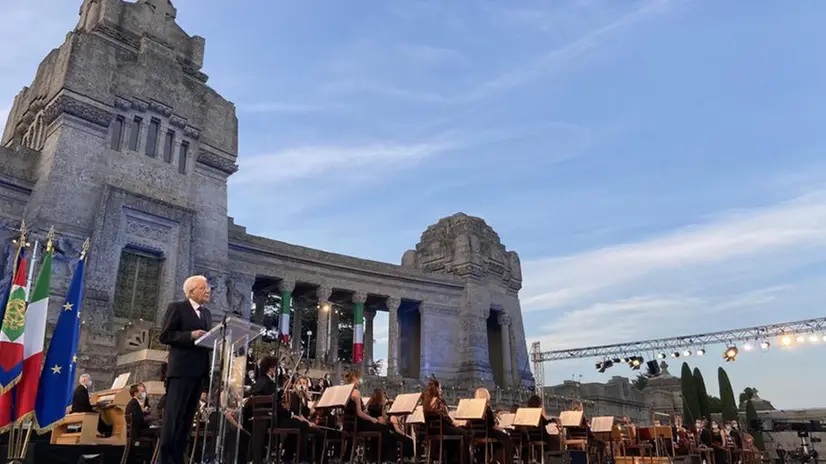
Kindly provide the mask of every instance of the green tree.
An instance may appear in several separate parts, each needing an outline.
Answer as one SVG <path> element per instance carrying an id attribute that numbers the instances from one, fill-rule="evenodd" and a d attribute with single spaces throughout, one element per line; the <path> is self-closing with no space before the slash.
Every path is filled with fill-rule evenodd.
<path id="1" fill-rule="evenodd" d="M 709 396 L 707 392 L 702 374 L 699 369 L 695 367 L 693 373 L 694 382 L 697 393 L 697 397 L 700 417 L 701 417 L 710 422 L 711 418 L 709 404 Z"/>
<path id="2" fill-rule="evenodd" d="M 696 419 L 700 418 L 700 408 L 693 376 L 691 369 L 686 362 L 683 362 L 681 372 L 681 390 L 683 401 L 683 421 L 686 426 L 693 428 Z"/>
<path id="3" fill-rule="evenodd" d="M 756 388 L 747 387 L 739 394 L 739 403 L 742 408 L 745 403 L 753 398 L 757 395 L 758 391 Z"/>
<path id="4" fill-rule="evenodd" d="M 641 391 L 647 386 L 648 382 L 648 378 L 646 375 L 642 374 L 638 374 L 637 378 L 631 382 L 633 387 L 637 390 Z"/>
<path id="5" fill-rule="evenodd" d="M 721 410 L 723 421 L 732 421 L 738 419 L 737 405 L 734 398 L 733 389 L 726 371 L 722 367 L 718 367 L 718 381 L 720 392 L 720 397 L 722 404 Z"/>
<path id="6" fill-rule="evenodd" d="M 707 397 L 708 401 L 709 413 L 712 414 L 718 414 L 722 413 L 722 400 L 717 397 L 709 395 Z"/>
<path id="7" fill-rule="evenodd" d="M 758 429 L 757 425 L 759 424 L 759 416 L 750 398 L 745 401 L 746 405 L 746 411 L 747 431 L 753 436 L 755 445 L 760 451 L 765 451 L 762 431 Z"/>

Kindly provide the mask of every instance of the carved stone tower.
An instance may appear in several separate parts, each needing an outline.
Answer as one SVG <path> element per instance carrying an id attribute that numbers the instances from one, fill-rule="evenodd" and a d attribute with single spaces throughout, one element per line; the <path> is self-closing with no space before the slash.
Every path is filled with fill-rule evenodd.
<path id="1" fill-rule="evenodd" d="M 200 37 L 187 35 L 176 22 L 177 12 L 169 0 L 83 0 L 77 27 L 43 60 L 31 85 L 23 89 L 16 97 L 3 134 L 0 162 L 21 168 L 22 188 L 29 193 L 21 214 L 39 233 L 53 225 L 61 237 L 60 247 L 66 256 L 71 256 L 87 236 L 92 238 L 88 270 L 81 370 L 110 373 L 114 362 L 117 328 L 131 321 L 159 322 L 169 301 L 182 298 L 181 283 L 191 273 L 204 273 L 213 281 L 213 312 L 227 309 L 227 177 L 237 170 L 237 122 L 234 105 L 206 85 L 207 77 L 202 71 L 205 41 Z M 57 279 L 57 287 L 67 284 L 68 264 Z"/>
<path id="2" fill-rule="evenodd" d="M 530 369 L 518 293 L 522 284 L 521 266 L 517 252 L 507 250 L 494 230 L 482 219 L 458 212 L 427 228 L 415 250 L 409 250 L 403 255 L 402 266 L 421 269 L 427 272 L 452 274 L 461 278 L 465 284 L 462 306 L 459 311 L 460 323 L 459 344 L 461 350 L 458 376 L 471 381 L 496 381 L 497 385 L 522 386 L 534 385 Z"/>

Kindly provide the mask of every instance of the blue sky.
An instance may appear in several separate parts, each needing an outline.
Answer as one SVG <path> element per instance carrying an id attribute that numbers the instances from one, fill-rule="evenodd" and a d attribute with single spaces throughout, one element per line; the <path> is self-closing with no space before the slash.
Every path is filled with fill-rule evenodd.
<path id="1" fill-rule="evenodd" d="M 822 316 L 821 303 L 826 295 L 826 164 L 822 157 L 826 143 L 826 63 L 817 44 L 826 43 L 826 4 L 817 0 L 726 2 L 706 0 L 433 1 L 423 0 L 325 2 L 177 0 L 178 20 L 189 33 L 207 37 L 205 67 L 213 87 L 238 105 L 241 171 L 230 180 L 230 214 L 254 233 L 313 247 L 396 263 L 430 223 L 458 211 L 484 217 L 508 247 L 520 253 L 525 281 L 521 296 L 528 339 L 551 349 L 702 332 Z M 29 83 L 41 58 L 76 25 L 79 0 L 5 0 L 0 11 L 6 19 L 0 34 L 0 116 L 5 114 L 19 88 Z M 826 347 L 808 347 L 744 354 L 727 366 L 736 390 L 751 385 L 781 408 L 826 406 L 821 387 L 826 374 L 812 370 L 826 354 Z M 546 364 L 547 385 L 581 375 L 588 382 L 632 373 L 622 366 L 600 375 L 588 361 Z M 720 364 L 722 347 L 713 347 L 697 365 L 710 372 Z M 378 358 L 386 351 L 384 318 L 377 318 Z"/>

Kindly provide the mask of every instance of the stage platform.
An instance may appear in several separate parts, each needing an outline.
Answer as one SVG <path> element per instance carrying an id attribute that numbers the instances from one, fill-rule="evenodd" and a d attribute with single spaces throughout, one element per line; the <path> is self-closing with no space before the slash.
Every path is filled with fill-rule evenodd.
<path id="1" fill-rule="evenodd" d="M 123 453 L 123 446 L 100 445 L 81 446 L 75 445 L 53 445 L 49 443 L 50 433 L 39 437 L 35 435 L 30 443 L 25 464 L 73 464 L 84 463 L 107 464 L 120 464 Z M 8 434 L 3 434 L 0 440 L 0 462 L 6 462 Z"/>

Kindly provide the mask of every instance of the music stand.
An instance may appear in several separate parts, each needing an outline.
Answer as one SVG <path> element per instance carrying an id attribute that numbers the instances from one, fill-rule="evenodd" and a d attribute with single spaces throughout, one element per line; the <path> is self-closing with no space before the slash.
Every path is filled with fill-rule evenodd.
<path id="1" fill-rule="evenodd" d="M 217 432 L 214 436 L 214 450 L 216 462 L 223 462 L 224 443 L 227 426 L 226 412 L 235 411 L 239 424 L 243 424 L 243 392 L 245 372 L 250 343 L 261 334 L 263 327 L 241 318 L 226 316 L 222 322 L 194 342 L 196 346 L 213 350 L 207 404 L 208 410 L 212 410 L 214 394 L 222 392 L 214 409 L 218 414 Z M 232 462 L 236 464 L 241 431 L 237 428 Z M 203 442 L 202 456 L 206 456 L 207 440 Z"/>

